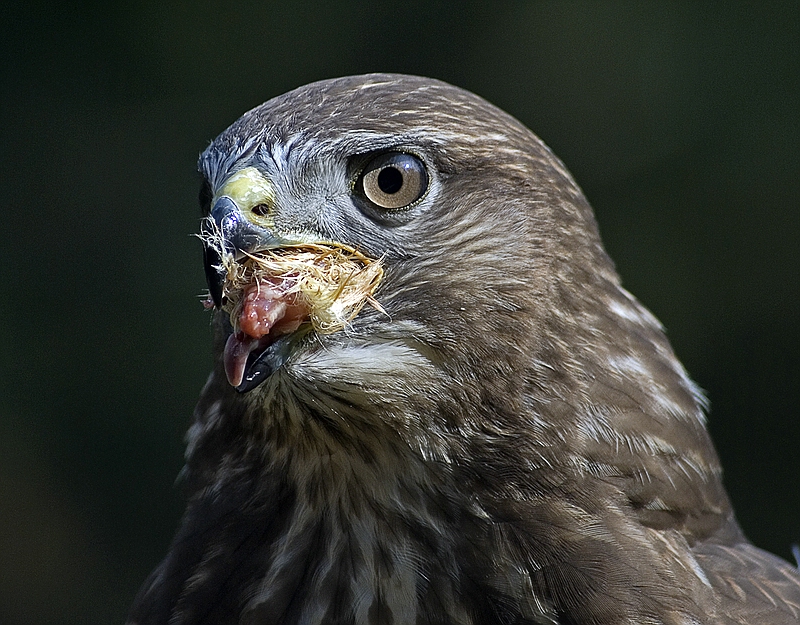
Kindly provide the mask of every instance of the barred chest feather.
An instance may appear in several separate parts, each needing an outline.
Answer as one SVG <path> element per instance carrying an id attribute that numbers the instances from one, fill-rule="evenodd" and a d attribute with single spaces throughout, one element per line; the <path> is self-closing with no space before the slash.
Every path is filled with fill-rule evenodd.
<path id="1" fill-rule="evenodd" d="M 193 491 L 182 529 L 167 560 L 149 586 L 161 585 L 161 595 L 175 594 L 180 597 L 171 609 L 173 623 L 240 623 L 277 624 L 350 623 L 360 625 L 430 623 L 481 623 L 497 614 L 498 607 L 486 593 L 485 580 L 471 578 L 475 571 L 492 569 L 492 550 L 482 551 L 489 531 L 475 502 L 463 497 L 447 454 L 431 445 L 435 437 L 419 435 L 420 446 L 415 449 L 407 443 L 414 438 L 410 423 L 404 435 L 376 420 L 376 404 L 381 403 L 407 415 L 408 393 L 382 382 L 380 397 L 347 383 L 347 366 L 359 367 L 363 379 L 393 375 L 404 366 L 426 367 L 418 353 L 390 343 L 380 348 L 351 349 L 341 354 L 332 349 L 294 364 L 262 386 L 261 395 L 250 403 L 233 394 L 222 394 L 226 398 L 199 402 L 197 420 L 189 435 L 188 487 Z M 213 375 L 203 397 L 219 397 L 218 382 Z M 270 414 L 261 414 L 262 406 L 270 406 Z M 488 560 L 476 568 L 476 559 Z"/>
<path id="2" fill-rule="evenodd" d="M 666 559 L 660 569 L 651 565 L 658 555 L 636 521 L 611 504 L 619 489 L 598 480 L 576 478 L 584 471 L 558 446 L 542 449 L 539 457 L 514 449 L 518 436 L 491 427 L 484 413 L 479 421 L 483 437 L 471 436 L 457 405 L 476 407 L 475 401 L 446 396 L 460 388 L 416 348 L 394 341 L 366 344 L 344 341 L 337 347 L 304 351 L 255 391 L 241 396 L 229 387 L 220 368 L 212 375 L 200 401 L 189 437 L 186 480 L 191 496 L 184 521 L 167 558 L 146 586 L 159 598 L 149 604 L 157 618 L 139 621 L 190 625 L 202 623 L 402 625 L 407 624 L 566 623 L 551 595 L 581 595 L 586 611 L 606 612 L 618 623 L 668 623 L 672 620 L 642 620 L 657 611 L 639 597 L 648 584 L 681 588 L 686 583 L 677 573 L 693 565 Z M 411 378 L 439 388 L 439 393 L 422 392 L 409 386 Z M 603 580 L 615 575 L 624 579 L 611 596 Z M 619 553 L 630 556 L 630 562 L 621 567 Z M 582 567 L 595 579 L 588 587 Z M 502 402 L 485 399 L 494 411 Z M 590 530 L 603 527 L 607 535 Z"/>

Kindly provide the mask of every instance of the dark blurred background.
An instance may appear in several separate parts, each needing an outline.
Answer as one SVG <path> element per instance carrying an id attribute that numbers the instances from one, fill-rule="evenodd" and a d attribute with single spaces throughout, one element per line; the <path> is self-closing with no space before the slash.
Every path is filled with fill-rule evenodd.
<path id="1" fill-rule="evenodd" d="M 726 482 L 746 532 L 756 543 L 789 559 L 791 542 L 800 540 L 798 271 L 800 267 L 799 2 L 559 2 L 208 2 L 50 3 L 34 1 L 1 7 L 2 75 L 0 277 L 3 332 L 0 375 L 0 625 L 120 623 L 141 581 L 163 556 L 184 504 L 173 482 L 182 464 L 183 435 L 210 365 L 209 318 L 197 300 L 204 287 L 198 242 L 188 235 L 198 229 L 196 157 L 212 138 L 246 110 L 297 85 L 323 78 L 375 70 L 432 75 L 475 91 L 521 119 L 544 139 L 568 165 L 594 205 L 607 246 L 628 286 L 665 324 L 678 355 L 712 400 L 711 429 L 726 468 Z"/>

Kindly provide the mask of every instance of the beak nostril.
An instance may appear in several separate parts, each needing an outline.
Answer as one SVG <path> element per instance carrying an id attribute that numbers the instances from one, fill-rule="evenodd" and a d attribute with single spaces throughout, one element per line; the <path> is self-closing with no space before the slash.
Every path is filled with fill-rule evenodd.
<path id="1" fill-rule="evenodd" d="M 231 255 L 237 262 L 249 254 L 261 250 L 274 248 L 296 243 L 298 241 L 284 239 L 274 234 L 270 217 L 274 203 L 270 201 L 257 201 L 253 207 L 243 211 L 231 197 L 223 195 L 213 202 L 208 220 L 203 227 L 205 239 L 209 242 L 207 247 L 212 247 L 217 257 L 221 255 Z M 207 275 L 211 276 L 210 281 L 217 280 L 216 273 L 207 269 Z M 211 297 L 218 303 L 219 297 Z M 213 269 L 214 263 L 210 263 Z"/>

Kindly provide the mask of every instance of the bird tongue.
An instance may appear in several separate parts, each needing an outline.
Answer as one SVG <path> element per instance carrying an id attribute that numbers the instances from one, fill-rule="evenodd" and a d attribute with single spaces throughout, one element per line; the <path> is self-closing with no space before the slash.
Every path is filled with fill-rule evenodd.
<path id="1" fill-rule="evenodd" d="M 224 349 L 223 362 L 226 375 L 230 384 L 236 388 L 242 383 L 250 355 L 254 353 L 258 355 L 273 343 L 278 337 L 295 331 L 309 316 L 308 308 L 296 302 L 296 296 L 283 288 L 280 282 L 272 282 L 266 279 L 260 279 L 245 289 L 238 319 L 238 330 L 229 336 Z"/>

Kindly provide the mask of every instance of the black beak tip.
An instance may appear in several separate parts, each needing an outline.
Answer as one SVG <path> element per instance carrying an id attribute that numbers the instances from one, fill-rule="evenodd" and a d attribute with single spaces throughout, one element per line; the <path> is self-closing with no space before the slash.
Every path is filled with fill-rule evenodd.
<path id="1" fill-rule="evenodd" d="M 212 248 L 204 245 L 203 252 L 203 259 L 205 275 L 210 295 L 215 307 L 220 308 L 222 304 L 222 292 L 225 276 L 221 269 L 221 259 L 219 253 Z"/>

